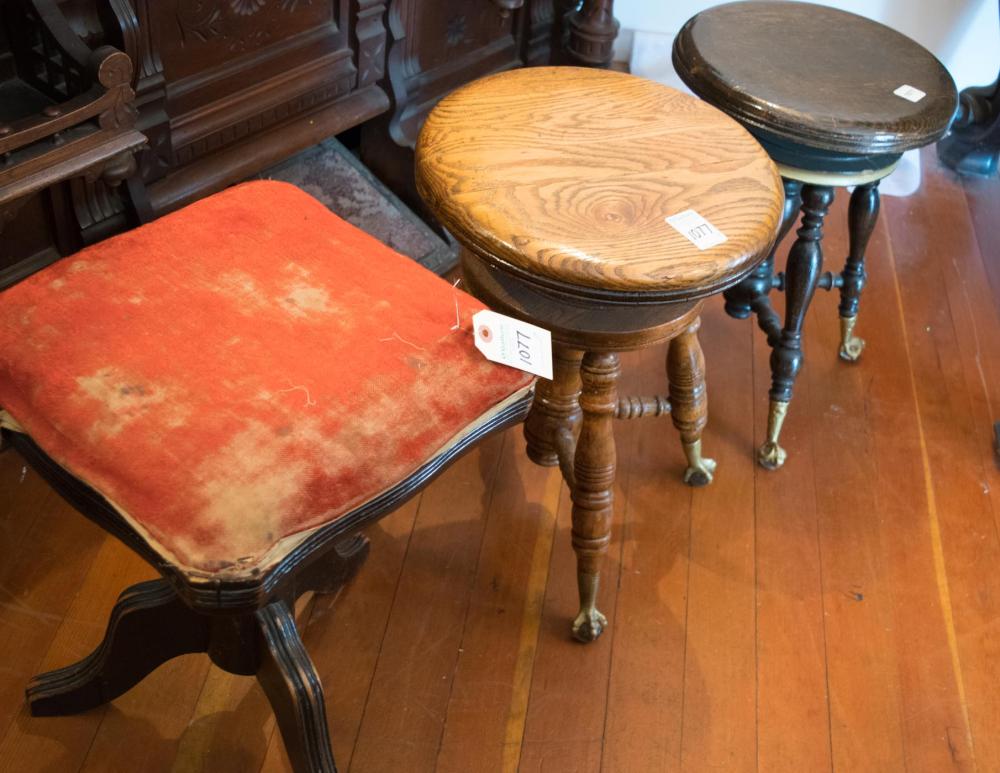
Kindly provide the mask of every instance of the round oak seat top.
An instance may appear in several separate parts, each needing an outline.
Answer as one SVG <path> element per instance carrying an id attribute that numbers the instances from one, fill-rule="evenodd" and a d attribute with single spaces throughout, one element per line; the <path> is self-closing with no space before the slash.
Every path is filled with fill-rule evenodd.
<path id="1" fill-rule="evenodd" d="M 444 226 L 469 250 L 491 264 L 539 284 L 565 291 L 594 290 L 645 295 L 640 300 L 702 297 L 734 283 L 762 259 L 774 239 L 783 201 L 780 178 L 772 161 L 745 129 L 709 104 L 662 85 L 622 73 L 573 67 L 544 67 L 508 71 L 468 84 L 441 101 L 429 115 L 416 147 L 417 189 Z M 719 234 L 702 228 L 700 247 L 666 220 L 671 217 L 681 230 L 700 227 L 689 211 L 706 220 Z"/>
<path id="2" fill-rule="evenodd" d="M 936 141 L 946 130 L 958 105 L 955 84 L 946 69 L 930 52 L 905 35 L 862 16 L 815 4 L 750 0 L 717 6 L 693 16 L 675 37 L 672 62 L 680 77 L 693 91 L 755 131 L 816 148 L 835 152 L 865 154 L 895 154 Z"/>

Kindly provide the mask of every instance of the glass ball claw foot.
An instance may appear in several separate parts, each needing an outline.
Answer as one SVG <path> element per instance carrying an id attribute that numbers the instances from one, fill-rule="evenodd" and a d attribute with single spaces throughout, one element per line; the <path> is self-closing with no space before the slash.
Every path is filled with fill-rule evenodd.
<path id="1" fill-rule="evenodd" d="M 607 620 L 605 616 L 594 607 L 582 609 L 573 622 L 572 629 L 573 635 L 578 641 L 585 642 L 591 642 L 597 639 L 602 633 L 607 625 Z"/>
<path id="2" fill-rule="evenodd" d="M 775 470 L 782 466 L 788 455 L 778 442 L 781 430 L 788 406 L 788 402 L 771 400 L 769 408 L 767 439 L 757 452 L 757 460 L 761 467 L 770 470 Z"/>
<path id="3" fill-rule="evenodd" d="M 865 340 L 853 335 L 853 332 L 857 317 L 840 317 L 841 333 L 841 344 L 839 352 L 839 356 L 842 360 L 850 362 L 856 362 L 860 357 L 865 345 Z"/>
<path id="4" fill-rule="evenodd" d="M 684 474 L 684 483 L 693 487 L 701 487 L 710 484 L 713 480 L 713 474 L 718 466 L 714 460 L 702 456 L 701 447 L 701 439 L 692 443 L 684 445 L 684 451 L 688 462 L 688 466 Z"/>

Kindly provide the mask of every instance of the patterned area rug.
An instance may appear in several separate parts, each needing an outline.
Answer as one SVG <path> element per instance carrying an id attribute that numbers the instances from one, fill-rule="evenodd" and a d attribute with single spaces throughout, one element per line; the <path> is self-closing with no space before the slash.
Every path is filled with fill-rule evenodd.
<path id="1" fill-rule="evenodd" d="M 260 173 L 259 178 L 280 180 L 292 183 L 316 198 L 340 217 L 374 236 L 385 244 L 439 274 L 449 271 L 457 262 L 457 246 L 450 245 L 442 239 L 389 190 L 342 144 L 335 139 L 330 139 Z"/>

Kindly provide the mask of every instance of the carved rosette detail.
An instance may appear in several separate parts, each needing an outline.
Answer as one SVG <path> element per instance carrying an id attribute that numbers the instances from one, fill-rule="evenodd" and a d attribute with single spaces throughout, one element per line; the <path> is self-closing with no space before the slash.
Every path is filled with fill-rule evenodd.
<path id="1" fill-rule="evenodd" d="M 177 21 L 182 31 L 182 45 L 194 41 L 205 43 L 217 40 L 223 42 L 231 52 L 238 53 L 254 49 L 267 43 L 272 37 L 271 30 L 265 26 L 248 32 L 241 32 L 229 23 L 234 19 L 243 19 L 254 16 L 271 5 L 287 13 L 294 13 L 300 6 L 311 6 L 314 0 L 213 0 L 178 0 L 176 15 Z"/>
<path id="2" fill-rule="evenodd" d="M 266 5 L 266 0 L 229 0 L 229 4 L 233 11 L 239 15 L 246 16 L 252 15 L 256 13 Z"/>

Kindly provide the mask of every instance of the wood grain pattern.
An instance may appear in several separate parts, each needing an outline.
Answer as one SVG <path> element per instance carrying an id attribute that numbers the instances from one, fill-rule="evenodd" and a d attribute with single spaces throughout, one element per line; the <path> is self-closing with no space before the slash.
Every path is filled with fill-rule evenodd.
<path id="1" fill-rule="evenodd" d="M 982 675 L 1000 670 L 1000 577 L 994 568 L 1000 560 L 1000 499 L 1000 474 L 993 454 L 991 432 L 1000 402 L 1000 338 L 995 334 L 1000 324 L 996 306 L 991 304 L 984 267 L 995 260 L 995 244 L 976 239 L 957 177 L 933 163 L 929 148 L 924 153 L 926 195 L 912 201 L 886 199 L 887 222 L 898 291 L 894 295 L 909 347 L 912 395 L 919 409 L 924 461 L 929 479 L 926 496 L 935 510 L 931 533 L 943 617 L 949 629 L 950 668 L 966 726 L 956 725 L 968 738 L 948 739 L 957 750 L 950 763 L 956 768 L 987 770 L 1000 766 L 1000 739 L 986 728 L 1000 724 L 1000 696 L 981 682 Z M 927 260 L 938 249 L 948 257 L 916 270 L 913 262 Z"/>
<path id="2" fill-rule="evenodd" d="M 702 297 L 731 284 L 755 265 L 772 243 L 781 213 L 781 182 L 771 161 L 745 130 L 709 105 L 662 85 L 621 73 L 578 68 L 532 68 L 491 76 L 464 87 L 441 102 L 429 116 L 416 146 L 418 190 L 441 221 L 464 245 L 486 259 L 556 284 L 642 293 L 663 298 Z M 700 251 L 664 219 L 693 208 L 728 237 L 724 244 Z"/>
<path id="3" fill-rule="evenodd" d="M 688 773 L 714 771 L 733 773 L 757 769 L 754 692 L 759 680 L 755 672 L 756 636 L 755 576 L 756 518 L 748 505 L 754 497 L 754 462 L 747 452 L 753 431 L 752 357 L 745 347 L 732 347 L 731 335 L 746 343 L 743 332 L 723 322 L 720 305 L 714 304 L 704 317 L 700 336 L 708 355 L 706 377 L 712 393 L 711 419 L 706 430 L 706 446 L 718 460 L 719 468 L 715 483 L 678 502 L 680 517 L 689 523 L 685 592 L 685 657 L 682 669 L 684 694 L 680 722 L 681 732 L 677 768 Z M 668 521 L 675 515 L 665 500 L 654 514 Z M 656 550 L 657 544 L 639 546 L 648 553 Z M 731 356 L 718 356 L 726 350 Z"/>
<path id="4" fill-rule="evenodd" d="M 839 336 L 834 320 L 837 297 L 824 294 L 816 304 L 823 311 L 814 315 L 813 339 L 824 356 L 816 356 L 802 381 L 802 395 L 796 413 L 807 459 L 797 478 L 815 503 L 813 521 L 822 594 L 817 600 L 823 612 L 810 622 L 822 624 L 821 640 L 826 657 L 825 675 L 829 709 L 829 741 L 834 770 L 905 770 L 899 685 L 891 676 L 898 671 L 898 656 L 892 645 L 892 599 L 887 580 L 887 563 L 881 552 L 879 524 L 870 515 L 878 510 L 876 494 L 869 482 L 877 478 L 879 462 L 865 409 L 873 373 L 877 379 L 884 365 L 876 361 L 869 371 L 845 367 L 833 356 Z M 828 254 L 839 256 L 848 252 L 849 236 L 842 228 L 830 229 L 825 244 Z M 888 258 L 884 229 L 871 243 L 871 259 L 884 265 Z M 848 197 L 840 197 L 830 215 L 842 223 L 847 217 Z M 892 290 L 883 284 L 877 288 L 882 299 Z M 889 303 L 881 303 L 882 313 L 895 311 Z"/>
<path id="5" fill-rule="evenodd" d="M 613 652 L 610 668 L 601 763 L 605 771 L 679 771 L 685 692 L 701 681 L 686 682 L 685 665 L 692 499 L 708 490 L 695 491 L 685 486 L 675 471 L 684 461 L 664 419 L 626 423 L 636 427 L 631 449 L 620 441 L 624 452 L 621 467 L 626 495 L 621 499 L 622 547 L 617 601 L 611 633 Z M 626 368 L 623 382 L 630 378 L 648 389 L 662 383 L 662 349 L 651 348 L 625 358 Z M 749 416 L 743 430 L 753 432 Z M 620 433 L 627 424 L 620 421 L 616 428 Z"/>
<path id="6" fill-rule="evenodd" d="M 946 69 L 930 52 L 901 33 L 861 16 L 815 4 L 762 1 L 723 4 L 697 14 L 687 22 L 675 38 L 673 59 L 676 71 L 692 90 L 748 126 L 771 132 L 792 142 L 831 151 L 889 155 L 931 143 L 944 133 L 957 107 L 956 87 Z M 914 103 L 892 93 L 905 84 L 927 93 L 925 97 Z"/>
<path id="7" fill-rule="evenodd" d="M 929 773 L 1000 770 L 1000 692 L 1000 573 L 1000 471 L 994 466 L 991 433 L 1000 397 L 1000 316 L 988 282 L 992 230 L 974 231 L 960 181 L 924 152 L 924 186 L 910 199 L 886 198 L 869 246 L 870 303 L 863 317 L 873 356 L 847 368 L 837 360 L 837 295 L 821 294 L 804 328 L 807 350 L 821 353 L 801 376 L 785 436 L 797 451 L 778 475 L 754 468 L 750 451 L 763 437 L 762 409 L 770 383 L 764 336 L 752 326 L 728 320 L 718 300 L 705 303 L 700 333 L 714 405 L 704 441 L 721 463 L 711 488 L 690 490 L 679 481 L 684 460 L 667 417 L 615 423 L 619 461 L 612 538 L 598 602 L 612 624 L 598 641 L 582 647 L 566 634 L 577 603 L 569 498 L 555 469 L 534 467 L 524 456 L 520 426 L 486 443 L 372 531 L 371 560 L 338 598 L 318 598 L 304 637 L 324 683 L 333 744 L 342 771 L 556 771 L 705 771 Z M 122 586 L 154 575 L 136 556 L 62 504 L 14 450 L 0 455 L 0 751 L 0 770 L 22 773 L 140 770 L 144 773 L 290 770 L 268 704 L 252 679 L 223 674 L 198 655 L 164 666 L 106 709 L 74 717 L 35 718 L 22 711 L 24 684 L 33 672 L 80 658 L 101 639 L 110 607 Z M 622 355 L 622 393 L 651 394 L 662 388 L 665 345 Z M 844 256 L 848 246 L 847 197 L 832 206 L 825 242 L 831 254 Z M 1000 181 L 976 181 L 976 195 L 1000 201 Z M 362 724 L 357 760 L 350 753 Z"/>

